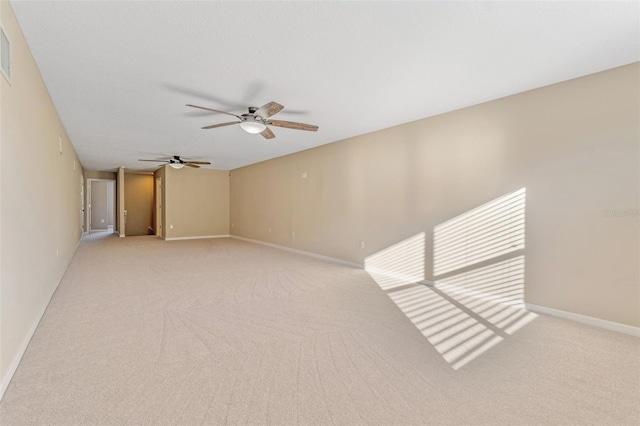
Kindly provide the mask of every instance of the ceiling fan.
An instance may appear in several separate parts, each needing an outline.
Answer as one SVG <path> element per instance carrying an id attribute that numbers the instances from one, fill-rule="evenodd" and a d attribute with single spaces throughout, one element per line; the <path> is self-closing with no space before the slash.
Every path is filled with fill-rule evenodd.
<path id="1" fill-rule="evenodd" d="M 275 102 L 270 102 L 260 107 L 248 107 L 248 113 L 240 115 L 195 105 L 187 104 L 187 106 L 204 110 L 231 115 L 240 120 L 240 121 L 221 123 L 202 127 L 202 129 L 209 129 L 236 124 L 240 124 L 241 128 L 247 132 L 253 134 L 260 134 L 267 139 L 275 138 L 274 133 L 266 126 L 268 125 L 299 130 L 314 131 L 318 131 L 318 126 L 308 124 L 278 120 L 272 120 L 269 118 L 280 111 L 285 107 Z"/>
<path id="2" fill-rule="evenodd" d="M 179 169 L 185 166 L 196 168 L 200 168 L 200 165 L 210 165 L 210 162 L 198 161 L 190 161 L 181 159 L 179 155 L 175 155 L 166 160 L 154 160 L 140 159 L 137 161 L 155 162 L 168 163 L 172 168 Z"/>

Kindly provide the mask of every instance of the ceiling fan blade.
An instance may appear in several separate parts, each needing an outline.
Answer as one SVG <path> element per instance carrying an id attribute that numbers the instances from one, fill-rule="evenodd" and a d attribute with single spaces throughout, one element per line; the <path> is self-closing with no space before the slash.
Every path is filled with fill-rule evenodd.
<path id="1" fill-rule="evenodd" d="M 208 126 L 202 127 L 202 129 L 209 129 L 227 126 L 229 125 L 241 123 L 240 121 L 236 122 L 229 122 L 216 124 Z"/>
<path id="2" fill-rule="evenodd" d="M 210 162 L 200 161 L 186 161 L 186 163 L 191 164 L 195 164 L 208 165 L 212 164 Z"/>
<path id="3" fill-rule="evenodd" d="M 238 119 L 242 119 L 242 117 L 236 114 L 218 110 L 213 109 L 200 106 L 198 106 L 190 104 L 186 104 L 186 106 L 187 106 L 200 109 L 214 112 L 219 113 L 221 113 L 234 116 L 238 118 Z"/>
<path id="4" fill-rule="evenodd" d="M 307 124 L 287 121 L 275 120 L 269 120 L 267 124 L 279 127 L 294 129 L 299 130 L 314 131 L 318 131 L 318 126 Z"/>
<path id="5" fill-rule="evenodd" d="M 164 83 L 163 86 L 167 89 L 182 96 L 188 96 L 192 98 L 197 98 L 213 104 L 220 105 L 228 110 L 236 110 L 245 108 L 245 102 L 238 104 L 233 101 L 219 97 L 209 93 L 207 93 L 184 86 L 176 85 L 168 83 Z"/>
<path id="6" fill-rule="evenodd" d="M 264 119 L 266 119 L 274 115 L 280 111 L 285 107 L 275 102 L 269 102 L 258 109 L 255 113 L 257 115 Z"/>
<path id="7" fill-rule="evenodd" d="M 139 159 L 138 161 L 155 162 L 164 162 L 169 163 L 169 160 L 151 160 L 143 159 Z"/>
<path id="8" fill-rule="evenodd" d="M 260 133 L 264 138 L 269 139 L 271 139 L 275 137 L 274 133 L 267 127 Z"/>
<path id="9" fill-rule="evenodd" d="M 196 164 L 193 164 L 189 162 L 185 162 L 187 163 L 182 163 L 186 166 L 194 168 L 200 168 L 200 166 Z"/>

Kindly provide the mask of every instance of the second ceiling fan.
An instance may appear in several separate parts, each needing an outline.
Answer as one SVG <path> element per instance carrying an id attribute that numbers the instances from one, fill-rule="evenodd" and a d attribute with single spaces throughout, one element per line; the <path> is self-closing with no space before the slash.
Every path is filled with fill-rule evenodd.
<path id="1" fill-rule="evenodd" d="M 236 117 L 239 121 L 221 123 L 202 127 L 202 129 L 211 129 L 230 125 L 239 124 L 247 132 L 253 134 L 260 134 L 267 139 L 275 138 L 274 134 L 267 126 L 267 125 L 298 130 L 314 131 L 318 131 L 318 126 L 308 124 L 278 120 L 272 120 L 269 118 L 280 111 L 285 107 L 275 102 L 270 102 L 260 107 L 248 107 L 248 113 L 240 115 L 232 113 L 209 108 L 190 104 L 185 105 L 187 106 L 204 110 L 230 115 Z"/>
<path id="2" fill-rule="evenodd" d="M 148 159 L 140 159 L 137 161 L 151 162 L 166 163 L 173 168 L 178 169 L 182 168 L 182 167 L 186 166 L 194 168 L 200 168 L 200 165 L 210 165 L 211 163 L 207 161 L 191 161 L 182 159 L 179 155 L 175 155 L 167 159 L 150 160 Z"/>

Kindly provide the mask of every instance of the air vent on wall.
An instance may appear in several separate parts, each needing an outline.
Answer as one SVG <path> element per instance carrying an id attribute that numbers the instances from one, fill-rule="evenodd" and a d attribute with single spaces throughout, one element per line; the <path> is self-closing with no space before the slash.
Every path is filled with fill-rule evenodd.
<path id="1" fill-rule="evenodd" d="M 5 33 L 4 29 L 0 28 L 0 54 L 1 58 L 0 63 L 0 69 L 2 73 L 9 82 L 11 78 L 11 61 L 10 42 Z"/>

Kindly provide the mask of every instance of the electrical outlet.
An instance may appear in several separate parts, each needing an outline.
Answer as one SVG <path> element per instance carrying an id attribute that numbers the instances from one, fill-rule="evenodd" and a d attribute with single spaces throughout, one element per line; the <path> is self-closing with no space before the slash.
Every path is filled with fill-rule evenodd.
<path id="1" fill-rule="evenodd" d="M 307 173 L 306 171 L 301 173 L 301 177 L 302 179 L 306 179 L 307 177 Z"/>
<path id="2" fill-rule="evenodd" d="M 101 223 L 104 223 L 104 219 L 101 219 Z"/>
<path id="3" fill-rule="evenodd" d="M 232 222 L 231 227 L 234 228 L 235 226 L 234 222 L 233 224 Z"/>
<path id="4" fill-rule="evenodd" d="M 364 240 L 360 242 L 360 247 L 361 249 L 365 248 L 365 242 Z"/>
<path id="5" fill-rule="evenodd" d="M 269 233 L 273 232 L 272 231 L 271 227 L 269 227 L 268 230 Z"/>
<path id="6" fill-rule="evenodd" d="M 292 238 L 295 238 L 295 232 L 292 231 Z"/>
<path id="7" fill-rule="evenodd" d="M 56 258 L 59 258 L 59 249 L 56 249 Z"/>
<path id="8" fill-rule="evenodd" d="M 173 224 L 170 224 L 169 227 L 171 229 L 175 228 L 174 227 Z"/>

